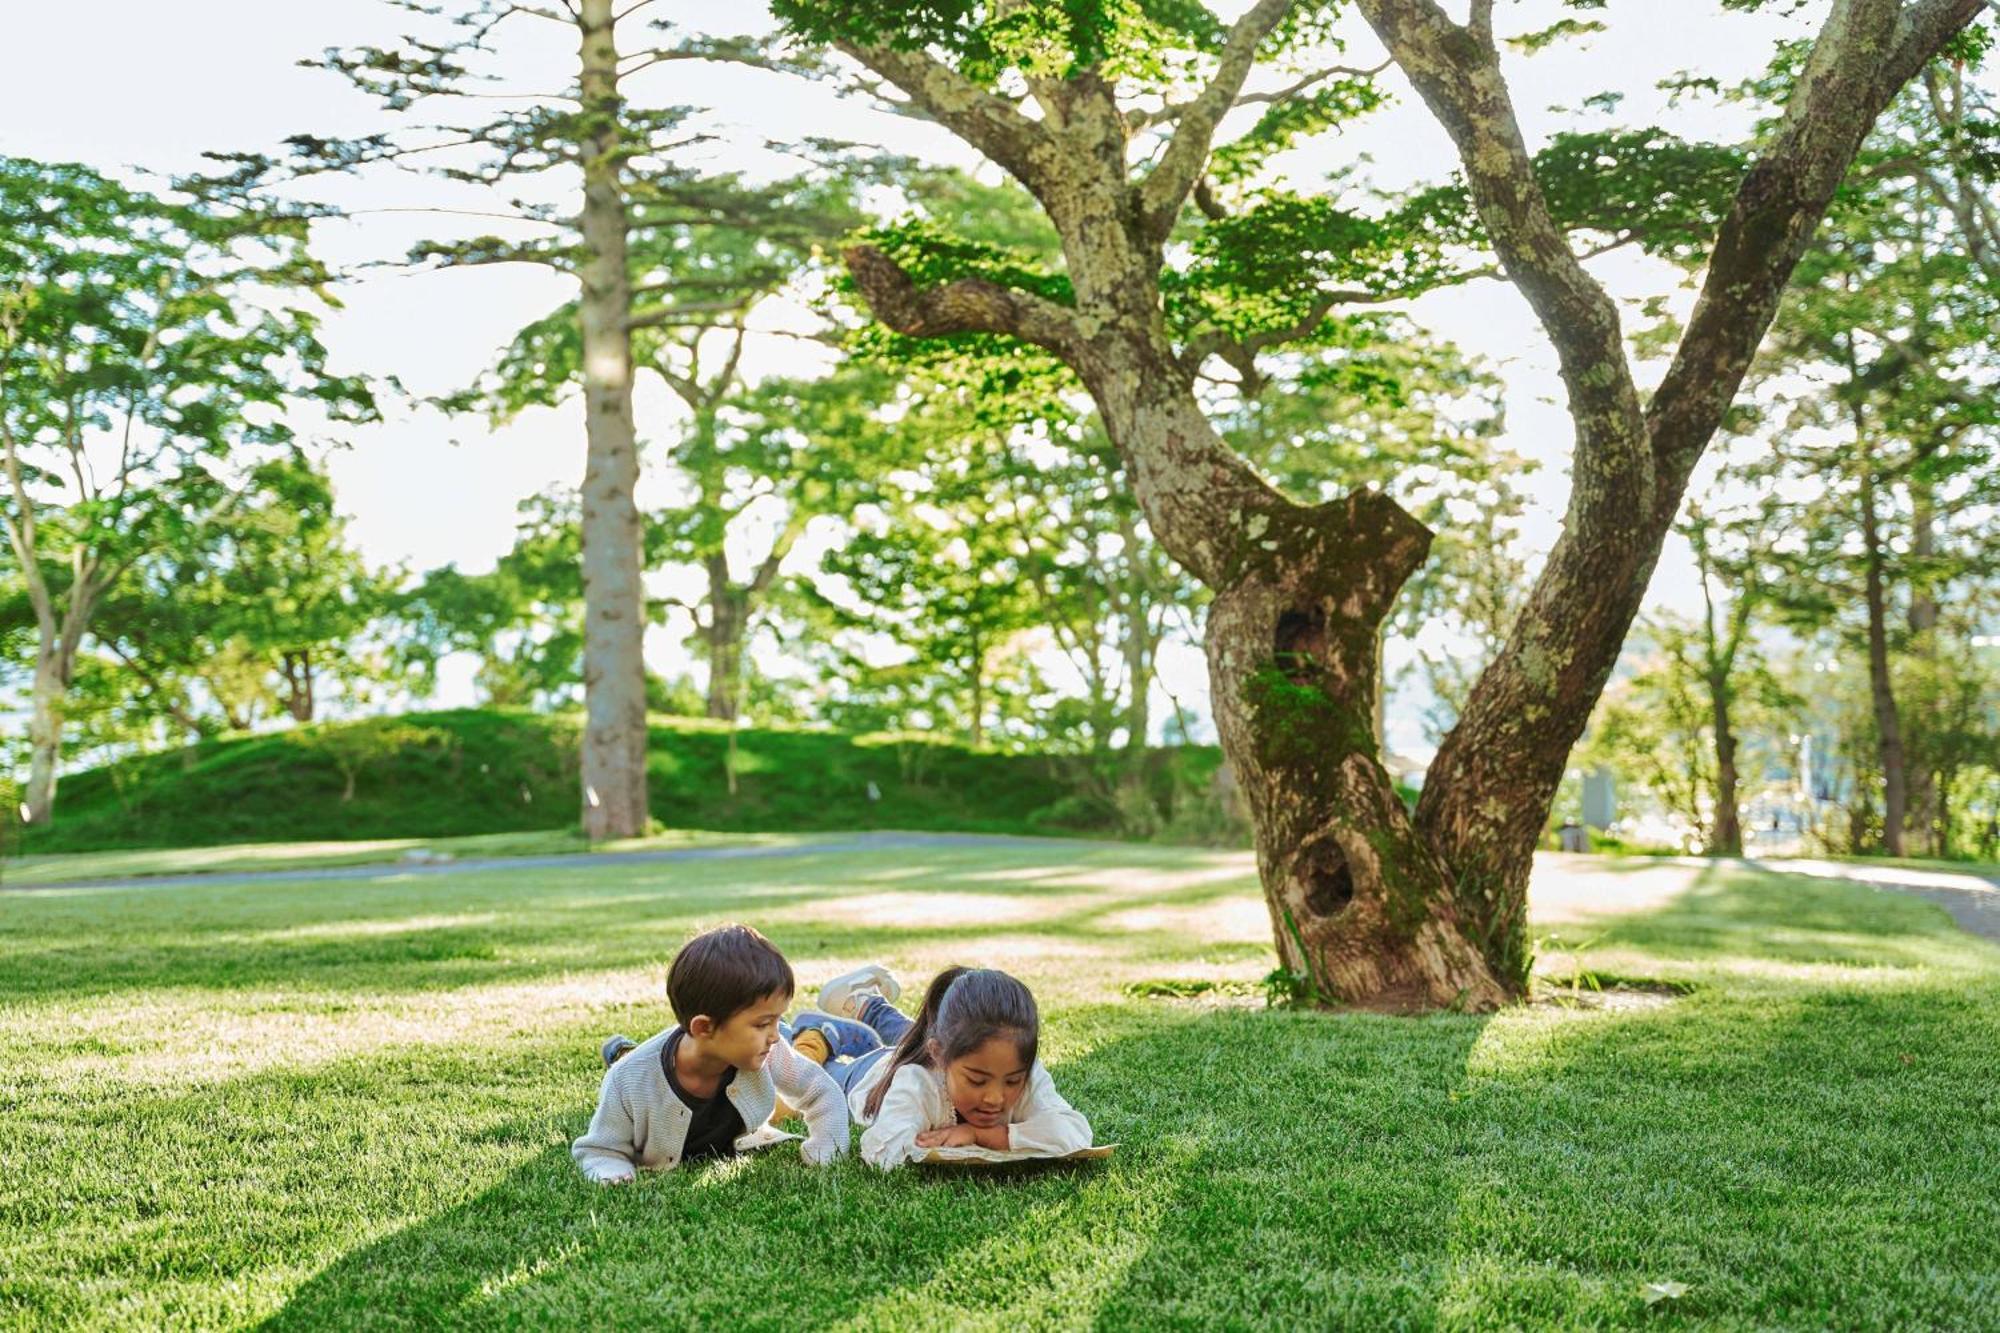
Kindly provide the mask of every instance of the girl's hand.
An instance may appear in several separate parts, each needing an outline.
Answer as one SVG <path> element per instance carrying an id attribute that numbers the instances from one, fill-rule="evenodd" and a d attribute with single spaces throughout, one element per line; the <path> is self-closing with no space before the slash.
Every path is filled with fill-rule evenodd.
<path id="1" fill-rule="evenodd" d="M 948 1128 L 933 1129 L 920 1132 L 916 1138 L 916 1145 L 924 1148 L 972 1146 L 977 1142 L 977 1131 L 970 1125 L 959 1124 Z"/>
<path id="2" fill-rule="evenodd" d="M 1003 1124 L 989 1128 L 977 1128 L 973 1130 L 972 1142 L 978 1146 L 997 1151 L 1008 1151 L 1012 1148 L 1009 1125 Z"/>

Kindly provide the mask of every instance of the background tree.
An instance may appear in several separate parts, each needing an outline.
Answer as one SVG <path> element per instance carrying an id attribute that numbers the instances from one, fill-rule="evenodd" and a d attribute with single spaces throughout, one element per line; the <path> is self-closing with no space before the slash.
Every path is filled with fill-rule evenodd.
<path id="1" fill-rule="evenodd" d="M 1759 509 L 1728 523 L 1719 523 L 1693 506 L 1681 526 L 1695 560 L 1703 611 L 1692 643 L 1694 662 L 1707 702 L 1707 728 L 1713 751 L 1712 819 L 1705 846 L 1711 855 L 1736 856 L 1742 853 L 1740 744 L 1741 700 L 1747 683 L 1770 701 L 1779 694 L 1754 637 L 1771 600 L 1772 573 L 1768 559 L 1774 542 L 1768 528 L 1770 508 Z"/>
<path id="2" fill-rule="evenodd" d="M 1999 198 L 2000 158 L 1966 150 L 1995 132 L 1990 107 L 1964 89 L 1962 66 L 1940 65 L 1900 96 L 1866 145 L 1856 172 L 1864 179 L 1915 179 L 1918 189 L 1853 189 L 1839 197 L 1777 320 L 1760 375 L 1771 458 L 1735 475 L 1754 484 L 1760 470 L 1776 490 L 1783 526 L 1798 539 L 1784 593 L 1793 623 L 1807 633 L 1830 630 L 1866 660 L 1875 761 L 1882 785 L 1880 848 L 1900 855 L 1910 834 L 1922 851 L 1937 843 L 1938 767 L 1927 754 L 1927 733 L 1956 733 L 1951 706 L 1912 713 L 1898 679 L 1921 674 L 1927 701 L 1941 701 L 1955 692 L 1939 678 L 1989 622 L 1981 594 L 1999 557 L 2000 482 L 1993 464 L 2000 421 L 1991 389 L 2000 373 L 1990 332 L 2000 321 L 2000 282 L 1980 264 L 1982 220 Z M 1783 88 L 1795 75 L 1782 61 L 1763 86 Z"/>
<path id="3" fill-rule="evenodd" d="M 801 453 L 768 418 L 739 430 L 732 417 L 745 407 L 754 418 L 762 408 L 744 401 L 752 389 L 743 358 L 752 339 L 794 336 L 786 332 L 752 333 L 751 320 L 783 294 L 809 298 L 815 254 L 859 221 L 853 197 L 858 183 L 837 159 L 821 157 L 821 170 L 788 184 L 752 188 L 733 176 L 677 178 L 674 187 L 687 203 L 680 213 L 630 235 L 631 264 L 651 288 L 678 292 L 692 309 L 634 324 L 631 348 L 635 369 L 652 372 L 686 411 L 667 456 L 687 499 L 647 519 L 646 568 L 665 560 L 695 566 L 706 585 L 705 598 L 688 608 L 709 661 L 708 715 L 731 720 L 737 715 L 744 642 L 760 600 L 808 522 L 842 497 L 792 466 Z M 578 305 L 572 301 L 521 331 L 477 388 L 450 401 L 456 406 L 481 405 L 499 421 L 530 405 L 555 405 L 584 384 Z M 775 533 L 746 576 L 732 575 L 728 549 L 746 539 L 746 509 L 775 518 Z M 824 474 L 840 437 L 820 431 L 812 469 Z M 792 394 L 825 397 L 828 390 L 800 386 Z M 784 391 L 773 388 L 761 396 L 774 402 Z M 657 440 L 668 433 L 656 425 L 647 432 Z"/>
<path id="4" fill-rule="evenodd" d="M 326 471 L 303 456 L 286 455 L 255 466 L 242 478 L 230 509 L 180 544 L 146 553 L 106 595 L 94 620 L 93 638 L 114 665 L 134 708 L 190 739 L 252 729 L 264 713 L 281 709 L 295 722 L 310 722 L 335 688 L 361 704 L 384 679 L 388 665 L 371 632 L 393 597 L 396 574 L 368 569 L 349 541 Z"/>
<path id="5" fill-rule="evenodd" d="M 857 531 L 823 562 L 822 570 L 844 581 L 862 607 L 846 612 L 847 624 L 886 633 L 921 664 L 922 673 L 938 682 L 930 729 L 958 731 L 975 748 L 987 742 L 995 670 L 1005 664 L 1019 634 L 1034 624 L 1034 601 L 1024 563 L 1029 554 L 1013 527 L 1004 499 L 986 490 L 968 491 L 962 479 L 935 491 L 913 487 L 885 496 L 876 515 L 863 517 Z M 987 517 L 983 523 L 961 523 L 968 504 Z"/>
<path id="6" fill-rule="evenodd" d="M 441 661 L 452 653 L 467 653 L 477 660 L 474 683 L 487 706 L 550 708 L 575 704 L 583 683 L 584 603 L 580 560 L 580 506 L 574 492 L 558 491 L 531 497 L 520 504 L 514 544 L 486 574 L 465 574 L 452 565 L 433 570 L 398 599 L 387 630 L 397 658 L 421 695 L 434 690 Z"/>
<path id="7" fill-rule="evenodd" d="M 759 52 L 746 41 L 674 34 L 671 24 L 636 17 L 651 0 L 556 0 L 550 4 L 484 0 L 461 12 L 390 0 L 421 30 L 394 45 L 329 51 L 322 62 L 398 117 L 420 109 L 441 119 L 355 140 L 329 141 L 304 134 L 290 140 L 293 170 L 359 170 L 381 162 L 413 163 L 451 182 L 489 187 L 493 198 L 482 212 L 507 218 L 508 232 L 424 242 L 411 250 L 412 263 L 452 266 L 521 263 L 546 266 L 577 280 L 574 341 L 585 420 L 586 465 L 581 488 L 585 720 L 580 778 L 584 832 L 592 839 L 641 835 L 647 826 L 642 525 L 633 492 L 640 471 L 632 401 L 634 333 L 734 304 L 680 288 L 684 274 L 656 274 L 635 253 L 634 240 L 709 213 L 708 183 L 683 165 L 684 156 L 705 137 L 687 106 L 642 106 L 632 95 L 635 78 L 655 66 L 694 60 L 755 60 Z M 525 24 L 536 28 L 523 49 L 559 43 L 578 52 L 575 80 L 554 94 L 508 80 L 504 39 Z M 260 156 L 241 157 L 242 179 L 271 179 L 275 164 Z M 517 195 L 540 188 L 550 198 L 526 201 Z"/>
<path id="8" fill-rule="evenodd" d="M 1585 765 L 1610 769 L 1643 803 L 1650 801 L 1681 831 L 1684 847 L 1714 855 L 1742 855 L 1744 805 L 1773 793 L 1778 782 L 1797 779 L 1787 736 L 1803 703 L 1782 682 L 1747 621 L 1758 598 L 1704 601 L 1701 615 L 1691 619 L 1662 614 L 1642 622 L 1627 650 L 1633 671 L 1607 688 L 1578 756 Z"/>
<path id="9" fill-rule="evenodd" d="M 86 636 L 105 596 L 149 553 L 195 546 L 237 502 L 236 481 L 250 463 L 297 444 L 291 417 L 298 404 L 345 421 L 372 414 L 372 399 L 359 380 L 329 373 L 317 333 L 327 274 L 305 249 L 306 220 L 297 213 L 220 198 L 163 197 L 123 186 L 83 167 L 0 158 L 0 438 L 7 482 L 0 513 L 39 630 L 32 696 L 30 775 L 24 802 L 30 822 L 45 823 L 53 814 L 64 705 Z"/>

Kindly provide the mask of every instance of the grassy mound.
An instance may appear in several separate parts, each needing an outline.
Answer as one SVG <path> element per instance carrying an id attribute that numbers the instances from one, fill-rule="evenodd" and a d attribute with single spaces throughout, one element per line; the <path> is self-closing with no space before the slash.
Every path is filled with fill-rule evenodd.
<path id="1" fill-rule="evenodd" d="M 578 717 L 492 710 L 457 710 L 333 724 L 205 743 L 180 751 L 143 756 L 62 779 L 52 826 L 27 832 L 17 850 L 46 853 L 137 847 L 201 847 L 230 843 L 471 836 L 573 827 L 579 813 Z M 798 730 L 738 730 L 732 759 L 728 729 L 696 719 L 655 718 L 650 733 L 649 798 L 654 817 L 671 828 L 739 832 L 800 832 L 881 828 L 986 832 L 1115 832 L 1117 811 L 1082 791 L 1079 761 L 1058 757 L 983 753 L 933 741 Z M 1157 754 L 1151 776 L 1163 807 L 1182 789 L 1202 790 L 1220 758 L 1214 749 L 1192 748 Z"/>

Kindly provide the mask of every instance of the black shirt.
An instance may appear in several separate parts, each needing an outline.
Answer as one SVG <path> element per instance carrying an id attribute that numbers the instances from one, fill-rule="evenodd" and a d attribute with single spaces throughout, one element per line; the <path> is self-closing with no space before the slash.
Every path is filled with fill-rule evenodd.
<path id="1" fill-rule="evenodd" d="M 745 1133 L 745 1125 L 741 1115 L 727 1097 L 727 1092 L 737 1070 L 732 1066 L 724 1073 L 713 1096 L 704 1099 L 694 1096 L 684 1088 L 677 1077 L 675 1063 L 676 1051 L 685 1034 L 685 1030 L 676 1032 L 662 1048 L 661 1059 L 665 1075 L 673 1092 L 692 1113 L 682 1153 L 682 1161 L 736 1155 L 735 1141 Z"/>

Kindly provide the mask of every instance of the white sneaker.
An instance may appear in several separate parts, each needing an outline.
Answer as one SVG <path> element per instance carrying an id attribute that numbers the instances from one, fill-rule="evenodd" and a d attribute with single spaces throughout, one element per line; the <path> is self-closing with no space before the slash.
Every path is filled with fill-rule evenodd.
<path id="1" fill-rule="evenodd" d="M 858 1021 L 868 999 L 878 997 L 893 1004 L 903 990 L 889 970 L 878 964 L 871 964 L 833 979 L 820 988 L 818 1005 L 822 1012 Z"/>

